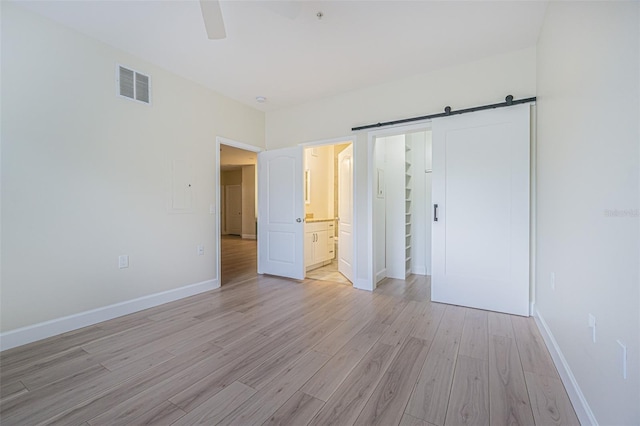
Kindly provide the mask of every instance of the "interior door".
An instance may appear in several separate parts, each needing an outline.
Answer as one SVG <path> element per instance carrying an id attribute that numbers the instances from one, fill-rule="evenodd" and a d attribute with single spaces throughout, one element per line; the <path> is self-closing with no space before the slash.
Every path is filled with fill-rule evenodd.
<path id="1" fill-rule="evenodd" d="M 290 148 L 259 152 L 258 157 L 258 274 L 268 274 L 299 279 L 304 279 L 304 222 L 303 179 L 302 166 L 303 152 L 301 147 Z"/>
<path id="2" fill-rule="evenodd" d="M 353 176 L 353 145 L 351 144 L 338 154 L 338 213 L 339 217 L 338 228 L 338 271 L 353 283 Z"/>
<path id="3" fill-rule="evenodd" d="M 529 220 L 530 108 L 527 104 L 433 120 L 433 143 L 432 200 L 433 204 L 432 239 L 432 301 L 447 303 L 526 316 L 529 316 Z"/>
<path id="4" fill-rule="evenodd" d="M 242 235 L 242 192 L 241 185 L 227 185 L 225 192 L 225 206 L 226 230 L 227 234 L 238 235 Z"/>

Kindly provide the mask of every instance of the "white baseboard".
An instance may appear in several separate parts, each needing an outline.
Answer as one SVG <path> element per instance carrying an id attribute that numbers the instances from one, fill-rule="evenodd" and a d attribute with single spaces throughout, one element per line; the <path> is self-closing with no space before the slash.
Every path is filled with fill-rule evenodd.
<path id="1" fill-rule="evenodd" d="M 582 425 L 592 425 L 597 426 L 598 423 L 566 360 L 551 331 L 541 315 L 539 311 L 535 311 L 534 318 L 538 327 L 547 346 L 574 408 L 577 416 Z"/>
<path id="2" fill-rule="evenodd" d="M 412 266 L 412 270 L 410 271 L 414 274 L 421 275 L 427 275 L 426 268 L 425 266 Z"/>
<path id="3" fill-rule="evenodd" d="M 356 279 L 353 283 L 353 287 L 357 289 L 365 290 L 366 291 L 370 291 L 370 292 L 374 290 L 371 285 L 370 281 L 367 279 Z"/>
<path id="4" fill-rule="evenodd" d="M 384 269 L 383 269 L 376 273 L 375 280 L 376 285 L 383 279 L 387 277 L 387 271 L 385 267 Z"/>
<path id="5" fill-rule="evenodd" d="M 247 239 L 256 240 L 257 238 L 255 234 L 241 234 L 241 238 L 243 239 Z"/>
<path id="6" fill-rule="evenodd" d="M 24 327 L 6 332 L 0 334 L 0 350 L 5 350 L 30 343 L 53 336 L 88 326 L 104 321 L 153 307 L 204 292 L 219 288 L 220 284 L 217 279 L 213 279 L 162 292 L 149 295 L 103 307 L 56 319 Z"/>

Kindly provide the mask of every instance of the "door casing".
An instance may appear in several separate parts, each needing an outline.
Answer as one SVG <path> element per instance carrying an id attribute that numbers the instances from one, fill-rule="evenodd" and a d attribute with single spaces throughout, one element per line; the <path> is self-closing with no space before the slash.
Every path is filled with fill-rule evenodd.
<path id="1" fill-rule="evenodd" d="M 263 149 L 255 146 L 218 136 L 217 135 L 215 142 L 215 179 L 214 186 L 216 194 L 215 199 L 215 204 L 210 205 L 210 214 L 214 216 L 216 236 L 216 283 L 215 288 L 219 288 L 221 285 L 221 243 L 222 215 L 220 214 L 221 204 L 221 197 L 220 184 L 221 180 L 220 173 L 220 145 L 225 145 L 257 153 L 263 151 Z"/>

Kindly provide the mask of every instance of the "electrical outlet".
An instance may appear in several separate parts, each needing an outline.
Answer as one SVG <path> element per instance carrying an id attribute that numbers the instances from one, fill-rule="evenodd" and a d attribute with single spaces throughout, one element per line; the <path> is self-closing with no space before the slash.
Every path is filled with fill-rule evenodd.
<path id="1" fill-rule="evenodd" d="M 592 314 L 588 314 L 588 325 L 592 330 L 592 337 L 593 343 L 596 343 L 596 319 L 594 315 Z"/>
<path id="2" fill-rule="evenodd" d="M 202 245 L 198 245 L 197 247 L 197 251 L 198 255 L 202 256 L 203 254 L 204 256 L 204 246 Z"/>
<path id="3" fill-rule="evenodd" d="M 619 340 L 617 340 L 618 345 L 621 347 L 621 357 L 622 365 L 621 363 L 622 369 L 622 373 L 623 379 L 627 379 L 627 348 L 625 344 Z"/>
<path id="4" fill-rule="evenodd" d="M 118 265 L 120 269 L 128 268 L 129 266 L 129 259 L 128 255 L 120 255 L 118 259 Z"/>
<path id="5" fill-rule="evenodd" d="M 552 290 L 555 290 L 555 272 L 551 272 L 550 275 L 550 286 Z"/>

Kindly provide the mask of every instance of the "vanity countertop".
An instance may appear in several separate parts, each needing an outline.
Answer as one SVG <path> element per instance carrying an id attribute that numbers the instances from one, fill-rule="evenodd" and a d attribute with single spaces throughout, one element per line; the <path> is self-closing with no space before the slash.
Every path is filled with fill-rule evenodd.
<path id="1" fill-rule="evenodd" d="M 304 220 L 306 221 L 304 222 L 308 223 L 327 222 L 331 222 L 335 220 L 334 218 L 309 218 Z"/>

